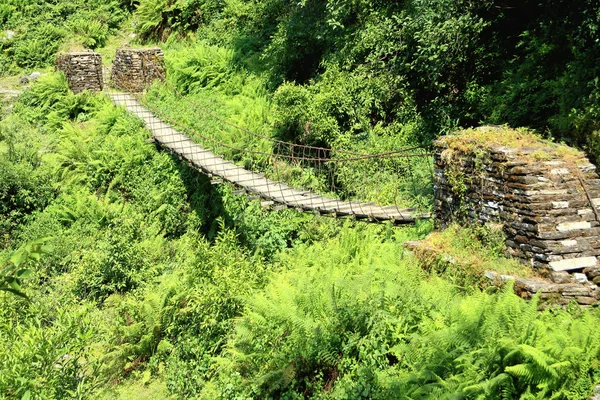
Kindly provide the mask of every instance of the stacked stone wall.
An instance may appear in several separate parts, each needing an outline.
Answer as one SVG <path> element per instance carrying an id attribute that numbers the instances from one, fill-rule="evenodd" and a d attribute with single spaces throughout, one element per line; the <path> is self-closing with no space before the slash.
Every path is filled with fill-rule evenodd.
<path id="1" fill-rule="evenodd" d="M 582 153 L 565 147 L 541 142 L 529 147 L 512 147 L 483 144 L 474 146 L 456 146 L 456 135 L 454 141 L 442 138 L 436 142 L 435 155 L 435 210 L 436 224 L 443 228 L 455 220 L 473 223 L 484 223 L 489 222 L 502 224 L 506 236 L 507 254 L 524 259 L 534 267 L 559 271 L 567 271 L 597 267 L 600 254 L 600 224 L 598 220 L 596 205 L 600 205 L 600 179 L 595 168 Z M 478 130 L 490 130 L 490 135 L 494 134 L 495 127 L 483 127 Z"/>
<path id="2" fill-rule="evenodd" d="M 71 53 L 65 53 L 57 55 L 55 65 L 57 70 L 64 72 L 70 88 L 75 94 L 85 90 L 94 91 L 101 91 L 103 88 L 102 63 L 102 58 L 100 54 L 92 52 L 73 52 Z"/>
<path id="3" fill-rule="evenodd" d="M 121 49 L 117 50 L 113 64 L 111 79 L 114 85 L 119 88 L 131 92 L 141 92 L 152 83 L 153 79 L 158 79 L 164 77 L 165 72 L 164 61 L 164 54 L 162 50 L 158 48 L 152 48 L 148 49 Z"/>

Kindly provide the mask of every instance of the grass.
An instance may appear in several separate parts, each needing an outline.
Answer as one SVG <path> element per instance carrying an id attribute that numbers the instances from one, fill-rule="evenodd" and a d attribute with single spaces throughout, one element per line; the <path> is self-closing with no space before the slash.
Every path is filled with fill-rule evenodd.
<path id="1" fill-rule="evenodd" d="M 507 147 L 519 150 L 525 150 L 519 153 L 519 158 L 532 161 L 544 161 L 554 159 L 560 159 L 569 162 L 585 162 L 585 156 L 583 152 L 563 144 L 555 143 L 544 139 L 533 131 L 528 129 L 522 128 L 512 129 L 505 126 L 482 126 L 484 127 L 466 129 L 444 137 L 439 141 L 451 151 L 457 151 L 463 153 L 471 153 L 477 150 L 482 150 L 491 149 L 495 147 Z"/>
<path id="2" fill-rule="evenodd" d="M 21 88 L 20 80 L 21 76 L 17 75 L 13 75 L 15 76 L 4 76 L 0 77 L 0 88 L 10 90 L 17 90 Z"/>
<path id="3" fill-rule="evenodd" d="M 535 274 L 533 270 L 515 258 L 508 258 L 503 255 L 504 246 L 504 235 L 500 226 L 471 227 L 467 228 L 454 224 L 444 230 L 432 232 L 413 249 L 413 253 L 425 269 L 454 278 L 461 282 L 467 281 L 482 286 L 487 286 L 485 271 L 492 271 L 506 275 L 515 275 L 521 277 L 531 277 Z"/>
<path id="4" fill-rule="evenodd" d="M 99 399 L 104 400 L 126 400 L 130 399 L 145 400 L 166 400 L 175 398 L 168 394 L 165 382 L 162 380 L 153 379 L 148 381 L 142 376 L 119 383 L 119 385 L 105 389 L 99 394 Z"/>

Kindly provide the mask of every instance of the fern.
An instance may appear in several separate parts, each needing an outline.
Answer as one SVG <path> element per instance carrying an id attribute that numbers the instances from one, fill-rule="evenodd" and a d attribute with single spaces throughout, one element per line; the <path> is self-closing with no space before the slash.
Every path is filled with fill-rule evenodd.
<path id="1" fill-rule="evenodd" d="M 147 361 L 158 351 L 166 352 L 170 350 L 170 343 L 165 339 L 166 331 L 175 316 L 179 301 L 183 295 L 181 288 L 178 284 L 171 281 L 165 281 L 158 291 L 147 292 L 141 303 L 137 304 L 138 308 L 134 310 L 138 320 L 121 328 L 120 333 L 115 339 L 116 343 L 113 350 L 107 353 L 104 358 L 107 373 L 115 375 L 130 371 L 134 368 L 139 368 L 137 363 L 132 365 L 132 361 L 137 360 Z M 128 307 L 124 298 L 117 296 L 111 296 L 104 303 L 120 310 L 125 313 Z"/>

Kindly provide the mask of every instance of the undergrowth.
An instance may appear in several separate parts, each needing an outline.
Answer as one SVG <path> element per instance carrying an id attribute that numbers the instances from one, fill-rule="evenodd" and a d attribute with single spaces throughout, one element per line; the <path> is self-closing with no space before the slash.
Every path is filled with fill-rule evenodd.
<path id="1" fill-rule="evenodd" d="M 38 69 L 52 65 L 58 50 L 64 51 L 101 48 L 106 44 L 110 35 L 115 33 L 127 17 L 129 11 L 122 6 L 122 2 L 115 0 L 106 1 L 102 0 L 63 0 L 52 2 L 41 0 L 26 1 L 16 0 L 3 0 L 0 4 L 0 60 L 0 75 L 14 74 L 24 70 Z M 5 35 L 6 30 L 13 33 L 9 36 Z"/>
<path id="2" fill-rule="evenodd" d="M 269 212 L 233 193 L 231 186 L 213 187 L 209 180 L 148 142 L 149 134 L 139 121 L 98 94 L 70 92 L 62 74 L 48 74 L 23 93 L 12 109 L 3 104 L 0 125 L 0 269 L 3 289 L 17 282 L 20 296 L 0 290 L 0 398 L 43 399 L 87 398 L 266 399 L 546 399 L 586 399 L 600 381 L 598 311 L 575 307 L 538 309 L 537 299 L 528 302 L 513 295 L 511 286 L 492 294 L 458 280 L 456 271 L 425 272 L 402 244 L 408 240 L 425 239 L 433 227 L 427 222 L 404 228 L 327 220 L 291 211 Z M 164 40 L 169 81 L 185 95 L 183 99 L 157 83 L 144 99 L 184 126 L 231 147 L 278 153 L 271 143 L 225 127 L 197 112 L 194 102 L 243 127 L 271 138 L 360 152 L 382 152 L 428 143 L 439 135 L 484 121 L 531 127 L 548 135 L 596 149 L 598 122 L 598 5 L 592 1 L 500 4 L 496 2 L 281 1 L 194 0 L 86 1 L 0 1 L 0 70 L 4 74 L 51 66 L 57 49 L 116 47 L 131 37 L 110 38 L 129 16 L 140 40 Z M 224 146 L 220 151 L 235 162 L 317 191 L 327 192 L 333 175 L 338 196 L 428 206 L 431 198 L 429 161 L 359 164 L 322 173 L 313 165 L 283 165 Z M 482 232 L 453 228 L 426 240 L 471 262 L 475 268 L 459 278 L 472 277 L 489 265 L 507 271 L 515 266 L 501 263 L 497 238 L 482 238 Z M 21 250 L 42 239 L 54 250 L 28 260 L 27 267 L 12 274 Z M 499 143 L 514 139 L 508 133 Z"/>
<path id="3" fill-rule="evenodd" d="M 486 271 L 492 271 L 507 275 L 515 275 L 521 277 L 528 277 L 534 274 L 531 268 L 525 265 L 519 260 L 505 256 L 505 237 L 500 225 L 462 227 L 457 224 L 453 224 L 443 230 L 433 232 L 411 249 L 420 264 L 426 271 L 442 275 L 449 279 L 458 287 L 463 288 L 466 292 L 471 292 L 477 288 L 485 289 L 490 283 L 485 275 Z"/>

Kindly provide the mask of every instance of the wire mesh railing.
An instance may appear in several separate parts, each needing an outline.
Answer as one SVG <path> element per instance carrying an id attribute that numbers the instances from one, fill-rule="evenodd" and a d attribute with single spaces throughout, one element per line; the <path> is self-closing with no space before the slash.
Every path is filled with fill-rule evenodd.
<path id="1" fill-rule="evenodd" d="M 142 119 L 157 142 L 211 176 L 231 182 L 246 191 L 261 197 L 265 206 L 288 207 L 342 216 L 350 215 L 375 221 L 390 220 L 399 223 L 409 223 L 420 217 L 426 217 L 431 190 L 433 166 L 431 154 L 423 147 L 413 146 L 392 151 L 371 154 L 342 149 L 333 149 L 284 141 L 249 129 L 232 122 L 183 94 L 166 79 L 162 68 L 153 71 L 165 89 L 175 97 L 180 108 L 175 114 L 161 108 L 161 102 L 146 94 L 128 90 L 127 82 L 119 82 L 120 89 L 126 92 L 108 92 L 111 99 Z M 153 62 L 147 62 L 146 66 L 151 68 Z"/>

